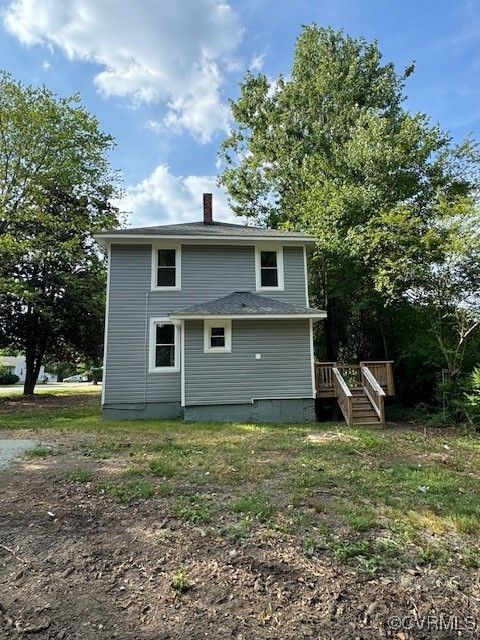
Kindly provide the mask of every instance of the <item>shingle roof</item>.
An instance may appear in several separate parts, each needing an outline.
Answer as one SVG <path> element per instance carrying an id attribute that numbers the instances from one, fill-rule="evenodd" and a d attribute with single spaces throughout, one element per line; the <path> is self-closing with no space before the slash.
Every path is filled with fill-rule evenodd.
<path id="1" fill-rule="evenodd" d="M 96 236 L 100 239 L 105 236 L 122 236 L 129 235 L 152 236 L 200 236 L 237 237 L 242 236 L 246 237 L 289 238 L 296 238 L 314 241 L 314 237 L 304 233 L 266 228 L 219 222 L 215 222 L 208 224 L 199 221 L 186 223 L 122 229 L 112 229 L 97 233 Z"/>
<path id="2" fill-rule="evenodd" d="M 324 317 L 326 312 L 315 309 L 278 301 L 264 296 L 245 291 L 238 291 L 226 296 L 204 303 L 191 306 L 179 311 L 170 314 L 170 317 L 191 317 L 224 316 L 292 316 Z"/>

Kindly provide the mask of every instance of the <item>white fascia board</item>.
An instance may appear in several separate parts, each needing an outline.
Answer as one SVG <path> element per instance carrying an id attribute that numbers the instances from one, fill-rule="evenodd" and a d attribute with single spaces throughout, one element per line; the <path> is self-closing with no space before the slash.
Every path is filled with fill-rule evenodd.
<path id="1" fill-rule="evenodd" d="M 230 319 L 241 320 L 258 320 L 281 319 L 310 319 L 314 320 L 323 319 L 327 317 L 326 311 L 321 311 L 316 314 L 265 314 L 261 315 L 255 314 L 210 315 L 193 315 L 172 313 L 169 317 L 172 321 L 175 320 L 226 320 Z"/>
<path id="2" fill-rule="evenodd" d="M 146 235 L 126 234 L 118 235 L 114 234 L 102 235 L 97 234 L 92 237 L 102 246 L 106 247 L 111 244 L 147 244 L 165 241 L 182 241 L 182 244 L 233 244 L 243 244 L 250 245 L 260 243 L 270 243 L 285 244 L 291 246 L 315 245 L 315 239 L 311 237 L 278 237 L 256 236 L 249 237 L 241 236 L 214 236 L 152 235 Z"/>

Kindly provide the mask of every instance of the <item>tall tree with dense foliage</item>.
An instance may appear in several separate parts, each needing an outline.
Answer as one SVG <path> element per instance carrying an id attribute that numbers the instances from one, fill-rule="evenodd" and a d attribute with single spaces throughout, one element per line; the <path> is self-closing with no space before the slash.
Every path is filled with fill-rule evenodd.
<path id="1" fill-rule="evenodd" d="M 414 253 L 428 247 L 440 199 L 446 206 L 456 207 L 460 198 L 471 198 L 478 184 L 472 170 L 477 162 L 475 145 L 470 142 L 454 147 L 449 137 L 422 114 L 412 114 L 404 108 L 404 83 L 414 70 L 413 64 L 399 75 L 392 64 L 384 64 L 377 43 L 350 37 L 344 33 L 312 25 L 304 28 L 297 41 L 291 75 L 271 81 L 263 74 L 248 74 L 241 85 L 239 98 L 231 104 L 235 126 L 223 144 L 221 155 L 225 167 L 219 181 L 226 187 L 235 211 L 265 224 L 309 231 L 317 237 L 317 249 L 313 257 L 311 291 L 327 310 L 323 356 L 329 359 L 379 357 L 391 357 L 389 339 L 393 333 L 391 324 L 399 310 L 410 304 L 406 280 L 393 292 L 387 272 L 399 274 L 406 259 L 415 261 L 417 257 L 432 264 L 433 252 Z M 421 223 L 409 236 L 410 244 L 392 248 L 399 231 L 393 222 L 403 215 L 403 227 L 411 228 Z M 387 235 L 391 246 L 387 253 L 381 249 Z"/>
<path id="2" fill-rule="evenodd" d="M 91 235 L 102 228 L 118 226 L 118 212 L 110 202 L 117 192 L 118 178 L 110 169 L 108 155 L 114 144 L 112 137 L 102 132 L 96 119 L 85 110 L 78 96 L 59 98 L 45 87 L 24 86 L 4 72 L 0 80 L 0 342 L 19 348 L 26 356 L 25 394 L 33 393 L 40 368 L 45 356 L 62 358 L 66 352 L 79 351 L 87 360 L 98 357 L 103 338 L 105 271 L 103 258 Z"/>

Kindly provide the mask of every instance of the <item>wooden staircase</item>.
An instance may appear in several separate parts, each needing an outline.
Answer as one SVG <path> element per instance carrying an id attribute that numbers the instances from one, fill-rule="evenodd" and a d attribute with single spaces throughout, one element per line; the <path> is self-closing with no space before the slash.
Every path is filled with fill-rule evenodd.
<path id="1" fill-rule="evenodd" d="M 394 394 L 392 367 L 392 362 L 377 362 L 362 362 L 358 365 L 340 365 L 336 363 L 316 363 L 316 377 L 317 397 L 336 397 L 343 415 L 348 425 L 385 425 L 385 413 L 384 402 L 385 396 Z"/>
<path id="2" fill-rule="evenodd" d="M 359 425 L 381 424 L 381 418 L 379 417 L 365 391 L 362 387 L 355 387 L 351 389 L 352 395 L 352 424 Z"/>

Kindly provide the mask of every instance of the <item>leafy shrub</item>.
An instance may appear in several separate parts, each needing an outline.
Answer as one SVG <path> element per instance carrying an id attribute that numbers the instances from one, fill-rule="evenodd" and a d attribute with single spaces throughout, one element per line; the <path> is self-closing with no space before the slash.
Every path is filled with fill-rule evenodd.
<path id="1" fill-rule="evenodd" d="M 6 372 L 4 373 L 0 373 L 0 385 L 12 385 L 17 383 L 20 379 L 17 375 L 10 373 Z"/>

